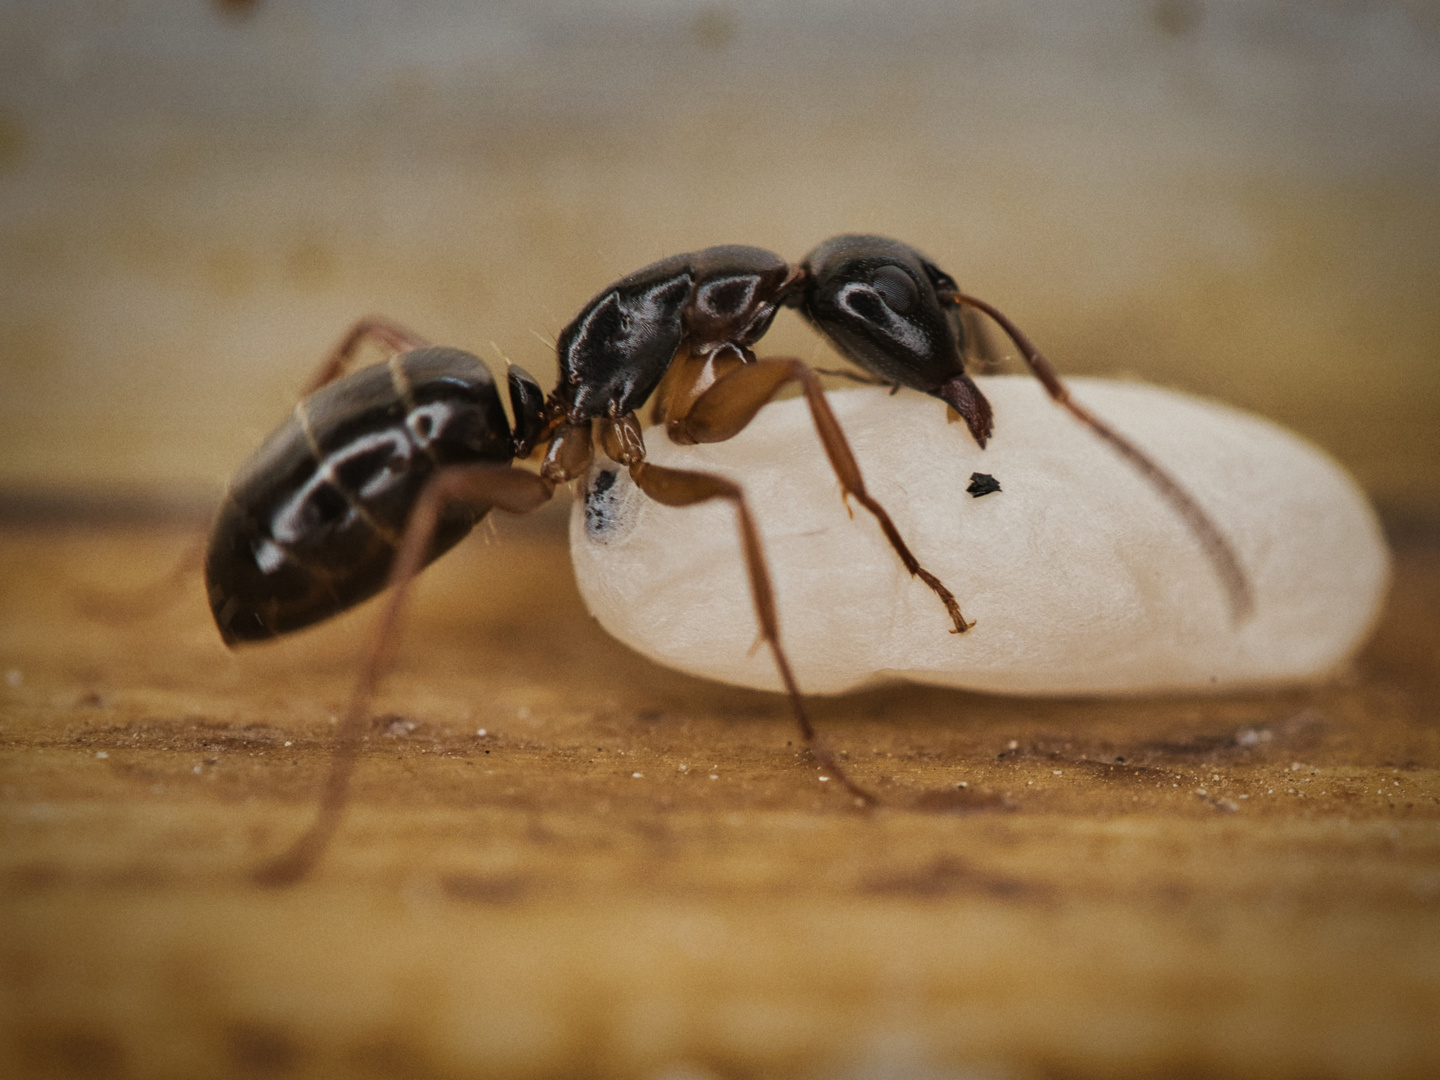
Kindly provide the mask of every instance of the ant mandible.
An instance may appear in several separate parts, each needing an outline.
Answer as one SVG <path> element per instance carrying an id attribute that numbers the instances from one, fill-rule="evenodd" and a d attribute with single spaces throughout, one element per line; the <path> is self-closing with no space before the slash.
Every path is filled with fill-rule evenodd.
<path id="1" fill-rule="evenodd" d="M 795 358 L 758 358 L 752 350 L 782 306 L 796 308 L 875 382 L 918 390 L 947 402 L 983 449 L 994 427 L 991 406 L 965 370 L 965 357 L 985 348 L 972 313 L 979 311 L 999 324 L 1052 397 L 1135 465 L 1184 518 L 1216 568 L 1238 620 L 1252 606 L 1248 582 L 1229 543 L 1189 494 L 1147 455 L 1072 400 L 1052 366 L 1017 327 L 991 305 L 961 292 L 952 278 L 907 245 L 876 236 L 846 235 L 827 240 L 796 266 L 758 247 L 720 246 L 662 260 L 621 279 L 593 297 L 558 338 L 559 382 L 547 398 L 536 380 L 512 364 L 506 374 L 513 429 L 489 371 L 468 352 L 434 346 L 387 319 L 358 322 L 321 366 L 290 419 L 268 438 L 238 473 L 213 528 L 206 560 L 207 591 L 217 624 L 227 645 L 272 638 L 329 618 L 392 586 L 373 645 L 350 698 L 316 820 L 285 854 L 256 873 L 267 885 L 294 882 L 316 863 L 338 824 L 371 699 L 395 646 L 397 621 L 410 582 L 423 567 L 459 541 L 492 508 L 523 515 L 548 502 L 558 485 L 587 475 L 597 447 L 654 500 L 676 508 L 725 499 L 735 510 L 757 620 L 811 755 L 864 806 L 875 803 L 817 738 L 782 645 L 775 599 L 761 540 L 741 486 L 717 475 L 649 463 L 636 411 L 651 399 L 651 417 L 677 443 L 721 442 L 738 434 L 785 384 L 798 382 L 843 495 L 869 510 L 900 559 L 942 601 L 955 634 L 970 629 L 954 596 L 912 553 L 883 507 L 871 495 L 814 370 Z M 390 361 L 341 377 L 366 340 L 392 350 Z M 544 446 L 539 473 L 513 466 Z"/>

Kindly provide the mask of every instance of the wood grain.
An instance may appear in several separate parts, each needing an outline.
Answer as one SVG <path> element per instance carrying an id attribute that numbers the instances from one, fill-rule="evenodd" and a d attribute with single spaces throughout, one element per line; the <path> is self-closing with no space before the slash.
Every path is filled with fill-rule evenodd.
<path id="1" fill-rule="evenodd" d="M 655 667 L 605 637 L 581 608 L 554 519 L 536 528 L 501 524 L 499 542 L 468 544 L 427 574 L 357 779 L 353 807 L 317 877 L 290 891 L 261 891 L 245 873 L 302 829 L 327 763 L 327 739 L 375 613 L 372 608 L 292 640 L 229 655 L 218 642 L 193 575 L 168 610 L 122 621 L 93 592 L 134 589 L 163 576 L 190 538 L 181 528 L 116 523 L 0 529 L 0 812 L 0 1073 L 18 1076 L 1056 1076 L 1420 1077 L 1440 1072 L 1440 549 L 1423 532 L 1399 550 L 1393 601 L 1373 643 L 1339 683 L 1241 697 L 1091 701 L 1006 698 L 906 687 L 814 701 L 817 725 L 888 807 L 860 814 L 798 757 L 784 699 L 690 679 Z"/>

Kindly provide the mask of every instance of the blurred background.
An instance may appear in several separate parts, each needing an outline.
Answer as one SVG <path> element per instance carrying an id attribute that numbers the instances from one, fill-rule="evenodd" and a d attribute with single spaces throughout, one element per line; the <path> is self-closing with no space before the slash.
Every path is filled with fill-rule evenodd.
<path id="1" fill-rule="evenodd" d="M 763 245 L 793 259 L 842 230 L 887 233 L 925 250 L 968 289 L 1007 311 L 1066 372 L 1137 376 L 1261 411 L 1317 440 L 1352 468 L 1392 519 L 1440 511 L 1440 8 L 1415 0 L 1122 0 L 1072 5 L 1031 0 L 885 3 L 603 0 L 402 3 L 377 0 L 0 0 L 0 492 L 212 501 L 252 446 L 283 417 L 310 369 L 356 316 L 384 312 L 432 338 L 494 358 L 492 343 L 549 384 L 555 367 L 547 342 L 604 283 L 664 255 L 722 242 Z M 768 349 L 829 362 L 814 336 L 789 313 L 771 331 Z"/>
<path id="2" fill-rule="evenodd" d="M 357 316 L 379 312 L 493 360 L 497 348 L 551 384 L 554 335 L 606 283 L 657 258 L 715 243 L 755 243 L 795 260 L 833 233 L 870 230 L 906 240 L 1016 320 L 1065 372 L 1145 378 L 1255 410 L 1305 433 L 1353 469 L 1396 534 L 1440 535 L 1440 7 L 1420 0 L 978 0 L 790 0 L 0 0 L 0 521 L 172 513 L 166 529 L 0 529 L 0 1073 L 42 1076 L 807 1076 L 918 1078 L 1437 1076 L 1440 545 L 1397 543 L 1397 584 L 1375 641 L 1342 681 L 1247 696 L 1087 702 L 992 697 L 911 686 L 811 702 L 818 722 L 897 803 L 875 819 L 844 814 L 795 761 L 783 699 L 667 673 L 605 638 L 567 582 L 561 506 L 538 523 L 550 542 L 460 551 L 428 573 L 412 636 L 385 693 L 387 727 L 357 775 L 356 802 L 317 880 L 291 893 L 261 893 L 243 876 L 308 822 L 371 615 L 239 655 L 223 651 L 193 582 L 180 605 L 139 621 L 87 613 L 75 583 L 173 596 L 167 572 L 236 467 L 286 414 L 313 367 Z M 764 345 L 827 365 L 836 361 L 793 313 L 782 313 Z"/>

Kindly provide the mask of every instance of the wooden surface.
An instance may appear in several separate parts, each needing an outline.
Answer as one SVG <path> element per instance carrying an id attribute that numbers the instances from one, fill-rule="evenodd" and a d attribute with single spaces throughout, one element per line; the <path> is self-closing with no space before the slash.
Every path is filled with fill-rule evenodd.
<path id="1" fill-rule="evenodd" d="M 229 655 L 217 640 L 194 575 L 174 608 L 128 624 L 89 615 L 91 587 L 131 589 L 162 575 L 191 537 L 177 527 L 11 527 L 0 531 L 0 811 L 0 1075 L 127 1077 L 384 1076 L 1422 1077 L 1440 1073 L 1440 545 L 1413 537 L 1401 546 L 1388 616 L 1350 674 L 1334 684 L 1236 698 L 1049 702 L 904 687 L 814 702 L 820 728 L 888 807 L 862 815 L 796 755 L 784 699 L 697 681 L 656 668 L 605 637 L 582 611 L 557 531 L 502 523 L 498 543 L 470 543 L 429 572 L 380 710 L 390 718 L 362 757 L 353 806 L 319 874 L 292 891 L 262 891 L 245 874 L 304 827 L 327 763 L 327 739 L 375 613 L 371 609 L 293 640 Z"/>

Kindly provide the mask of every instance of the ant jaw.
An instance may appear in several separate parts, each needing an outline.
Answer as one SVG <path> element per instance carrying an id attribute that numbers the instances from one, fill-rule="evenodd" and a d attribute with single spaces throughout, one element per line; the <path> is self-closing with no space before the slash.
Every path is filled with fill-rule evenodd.
<path id="1" fill-rule="evenodd" d="M 928 393 L 947 403 L 963 419 L 979 446 L 984 448 L 993 430 L 993 413 L 989 402 L 967 374 L 961 372 Z"/>

